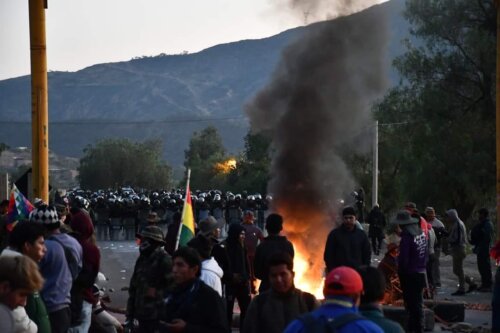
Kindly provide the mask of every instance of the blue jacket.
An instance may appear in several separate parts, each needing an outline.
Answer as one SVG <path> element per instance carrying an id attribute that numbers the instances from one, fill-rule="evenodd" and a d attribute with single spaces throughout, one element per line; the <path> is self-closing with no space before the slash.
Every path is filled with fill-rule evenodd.
<path id="1" fill-rule="evenodd" d="M 63 233 L 54 233 L 49 239 L 53 238 L 60 243 L 63 247 L 68 249 L 72 255 L 74 259 L 73 268 L 69 263 L 68 266 L 73 280 L 77 278 L 78 275 L 82 269 L 83 265 L 82 260 L 83 256 L 82 247 L 78 241 L 73 237 L 67 234 Z M 66 259 L 66 263 L 72 262 L 66 258 Z"/>
<path id="2" fill-rule="evenodd" d="M 322 317 L 329 318 L 335 318 L 347 313 L 358 313 L 358 309 L 353 303 L 351 299 L 346 297 L 336 296 L 335 298 L 327 299 L 321 307 L 310 313 L 316 318 Z M 383 330 L 373 322 L 367 319 L 361 319 L 353 321 L 338 329 L 338 333 L 383 333 Z M 284 332 L 285 333 L 312 333 L 305 331 L 302 321 L 296 319 L 288 325 Z"/>
<path id="3" fill-rule="evenodd" d="M 49 313 L 54 312 L 69 306 L 70 302 L 70 292 L 72 285 L 72 279 L 70 271 L 67 264 L 63 247 L 56 241 L 48 239 L 45 242 L 47 251 L 40 263 L 40 271 L 45 281 L 43 288 L 40 293 Z"/>

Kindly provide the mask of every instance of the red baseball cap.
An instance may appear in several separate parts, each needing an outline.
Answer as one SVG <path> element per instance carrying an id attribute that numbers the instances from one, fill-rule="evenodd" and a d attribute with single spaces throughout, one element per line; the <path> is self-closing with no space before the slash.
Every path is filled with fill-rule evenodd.
<path id="1" fill-rule="evenodd" d="M 498 241 L 497 241 L 495 245 L 490 249 L 490 256 L 498 262 L 499 260 L 500 262 L 500 240 Z"/>
<path id="2" fill-rule="evenodd" d="M 363 284 L 362 279 L 358 272 L 352 268 L 345 266 L 341 266 L 334 269 L 328 274 L 326 278 L 323 292 L 325 297 L 332 295 L 351 295 L 363 292 Z"/>

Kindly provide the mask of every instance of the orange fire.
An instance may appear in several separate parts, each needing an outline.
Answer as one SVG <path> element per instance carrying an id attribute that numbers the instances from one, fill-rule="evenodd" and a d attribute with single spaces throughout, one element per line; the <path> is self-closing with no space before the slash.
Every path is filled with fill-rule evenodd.
<path id="1" fill-rule="evenodd" d="M 222 174 L 226 174 L 230 172 L 231 170 L 236 169 L 237 165 L 237 161 L 234 159 L 232 158 L 227 160 L 216 164 L 215 167 L 218 171 L 224 173 Z"/>
<path id="2" fill-rule="evenodd" d="M 294 265 L 295 276 L 294 283 L 297 288 L 310 293 L 321 299 L 323 298 L 324 270 L 325 266 L 323 258 L 324 248 L 327 236 L 330 230 L 327 215 L 309 210 L 311 209 L 304 210 L 292 204 L 278 206 L 278 211 L 283 217 L 285 222 L 284 227 L 287 238 L 293 243 L 295 252 Z"/>
<path id="3" fill-rule="evenodd" d="M 304 256 L 303 252 L 296 247 L 295 249 L 294 266 L 295 276 L 294 283 L 297 288 L 303 291 L 306 291 L 312 294 L 318 299 L 323 299 L 323 291 L 324 279 L 321 272 L 313 272 L 316 274 L 311 274 L 311 264 Z"/>

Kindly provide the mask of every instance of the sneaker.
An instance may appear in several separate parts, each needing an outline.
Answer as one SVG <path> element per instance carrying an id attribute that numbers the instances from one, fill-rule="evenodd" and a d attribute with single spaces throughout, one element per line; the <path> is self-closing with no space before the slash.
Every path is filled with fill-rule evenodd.
<path id="1" fill-rule="evenodd" d="M 469 293 L 473 291 L 478 289 L 478 288 L 477 284 L 473 283 L 469 284 L 469 287 L 467 293 Z"/>
<path id="2" fill-rule="evenodd" d="M 466 294 L 464 290 L 459 289 L 450 295 L 455 296 L 459 296 L 464 295 Z"/>

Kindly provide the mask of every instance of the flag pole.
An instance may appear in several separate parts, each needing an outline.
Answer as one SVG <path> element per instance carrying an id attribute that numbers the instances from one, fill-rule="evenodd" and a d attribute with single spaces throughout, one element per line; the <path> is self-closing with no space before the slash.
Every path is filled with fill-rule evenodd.
<path id="1" fill-rule="evenodd" d="M 192 169 L 188 168 L 187 176 L 186 191 L 182 213 L 176 240 L 175 249 L 176 250 L 177 250 L 179 245 L 181 233 L 185 216 L 184 211 L 186 209 L 187 199 L 188 195 L 190 195 L 189 187 L 190 181 L 191 170 Z"/>

